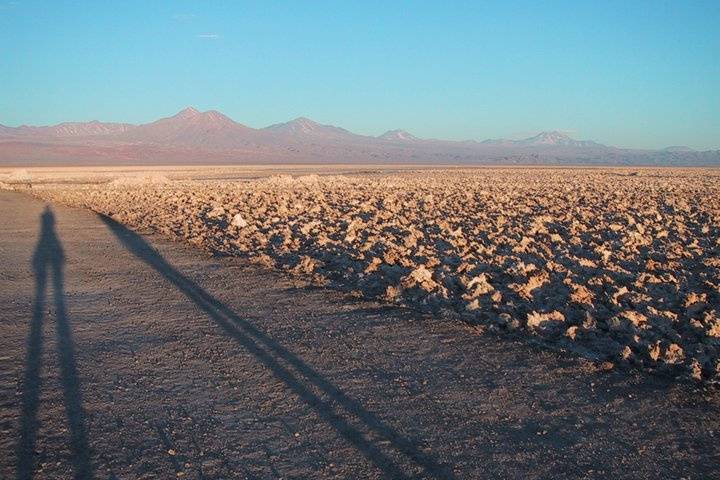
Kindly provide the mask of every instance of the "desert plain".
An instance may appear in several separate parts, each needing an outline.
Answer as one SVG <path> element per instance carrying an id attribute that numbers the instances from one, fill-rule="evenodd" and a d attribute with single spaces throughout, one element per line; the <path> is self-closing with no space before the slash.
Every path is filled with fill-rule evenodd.
<path id="1" fill-rule="evenodd" d="M 155 447 L 142 442 L 120 456 L 89 447 L 86 469 L 101 477 L 151 478 L 160 471 L 200 478 L 281 478 L 418 477 L 445 478 L 517 478 L 709 478 L 717 476 L 718 383 L 720 368 L 720 170 L 709 168 L 436 168 L 425 166 L 268 166 L 2 169 L 0 185 L 14 208 L 26 201 L 36 217 L 23 216 L 23 225 L 62 230 L 63 215 L 81 218 L 69 258 L 97 248 L 77 236 L 96 228 L 110 233 L 99 244 L 110 250 L 118 248 L 189 298 L 196 310 L 173 312 L 175 297 L 166 306 L 172 329 L 181 329 L 168 357 L 133 358 L 143 380 L 117 388 L 126 392 L 144 383 L 149 399 L 172 398 L 187 382 L 155 384 L 152 368 L 172 369 L 168 359 L 183 359 L 175 368 L 202 383 L 215 361 L 242 379 L 248 371 L 228 356 L 225 340 L 212 340 L 196 318 L 210 316 L 227 337 L 235 337 L 279 386 L 269 406 L 247 393 L 239 404 L 256 405 L 269 417 L 229 427 L 229 417 L 215 425 L 218 405 L 229 402 L 222 389 L 200 407 L 205 438 L 187 438 L 193 413 L 174 404 L 161 413 L 183 423 L 174 431 L 140 417 L 129 431 L 155 430 L 160 440 Z M 6 401 L 2 414 L 4 445 L 10 447 L 21 422 L 11 414 L 24 387 L 5 376 Z M 142 311 L 143 297 L 129 294 L 137 285 L 130 270 L 115 287 L 107 270 L 99 282 Z M 167 347 L 162 317 L 135 316 L 125 313 L 153 334 L 159 352 Z M 252 430 L 244 449 L 218 445 L 218 433 Z M 287 450 L 301 435 L 294 420 L 312 430 L 313 442 Z M 93 406 L 81 419 L 90 424 L 113 415 Z M 25 333 L 19 312 L 3 329 L 22 338 Z M 0 472 L 9 475 L 28 454 L 19 446 L 16 461 L 3 462 Z M 285 396 L 298 397 L 309 413 L 296 414 Z M 370 393 L 389 388 L 383 379 L 399 382 L 404 392 Z M 272 323 L 274 303 L 287 307 L 280 323 Z M 182 273 L 160 254 L 178 257 L 189 273 Z M 171 439 L 175 433 L 186 445 L 181 461 Z M 279 417 L 287 432 L 264 436 Z M 220 290 L 223 302 L 199 285 L 202 280 Z M 245 308 L 267 318 L 253 323 L 242 314 Z M 21 214 L 4 222 L 9 236 Z M 431 377 L 456 374 L 458 379 L 435 382 Z M 354 420 L 345 420 L 334 409 L 346 410 Z M 105 373 L 89 373 L 99 386 Z M 290 354 L 284 342 L 307 355 Z M 230 375 L 222 388 L 237 388 Z M 220 452 L 210 458 L 206 441 Z M 378 328 L 383 339 L 366 338 Z M 147 294 L 158 306 L 167 300 Z M 112 428 L 122 432 L 123 420 Z"/>

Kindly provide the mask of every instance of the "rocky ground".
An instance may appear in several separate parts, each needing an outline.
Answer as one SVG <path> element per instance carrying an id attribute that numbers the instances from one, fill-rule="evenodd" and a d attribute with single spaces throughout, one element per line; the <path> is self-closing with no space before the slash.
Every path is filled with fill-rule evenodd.
<path id="1" fill-rule="evenodd" d="M 249 257 L 262 264 L 290 272 L 315 284 L 350 291 L 360 296 L 431 311 L 450 309 L 478 328 L 520 332 L 562 349 L 571 349 L 610 368 L 628 364 L 710 382 L 720 379 L 720 228 L 720 172 L 716 170 L 640 169 L 486 169 L 425 171 L 388 174 L 278 176 L 252 181 L 169 181 L 163 177 L 124 179 L 92 186 L 36 186 L 31 190 L 39 197 L 66 204 L 87 207 L 138 230 L 160 232 L 217 253 Z"/>
<path id="2" fill-rule="evenodd" d="M 720 399 L 714 387 L 645 373 L 637 369 L 606 371 L 582 357 L 535 346 L 535 336 L 496 334 L 458 321 L 450 309 L 430 314 L 358 298 L 327 288 L 302 287 L 300 280 L 233 256 L 214 256 L 159 234 L 142 235 L 87 209 L 48 205 L 21 193 L 0 193 L 0 479 L 351 479 L 478 479 L 485 478 L 564 479 L 719 479 Z"/>

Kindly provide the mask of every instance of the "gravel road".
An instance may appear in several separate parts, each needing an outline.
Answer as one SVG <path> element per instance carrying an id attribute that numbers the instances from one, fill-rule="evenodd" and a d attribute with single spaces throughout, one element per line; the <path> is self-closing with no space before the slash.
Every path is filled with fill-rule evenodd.
<path id="1" fill-rule="evenodd" d="M 0 193 L 0 478 L 38 479 L 263 478 L 653 478 L 720 478 L 720 395 L 714 390 L 634 371 L 604 371 L 571 355 L 547 351 L 526 341 L 477 332 L 452 317 L 431 316 L 348 297 L 338 292 L 306 287 L 240 259 L 214 257 L 155 235 L 144 236 L 87 210 L 50 206 L 19 193 Z"/>

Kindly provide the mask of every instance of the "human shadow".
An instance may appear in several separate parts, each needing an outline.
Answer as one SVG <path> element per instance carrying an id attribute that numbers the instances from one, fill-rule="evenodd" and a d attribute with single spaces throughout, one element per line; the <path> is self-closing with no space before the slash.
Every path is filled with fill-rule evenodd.
<path id="1" fill-rule="evenodd" d="M 17 447 L 17 480 L 31 479 L 35 468 L 35 448 L 39 423 L 37 416 L 38 412 L 41 387 L 41 374 L 43 350 L 43 322 L 48 304 L 48 281 L 50 276 L 53 293 L 53 309 L 55 320 L 56 341 L 64 405 L 70 433 L 70 446 L 75 480 L 84 480 L 93 478 L 81 393 L 81 389 L 72 334 L 66 310 L 63 272 L 64 256 L 62 245 L 55 231 L 55 218 L 50 208 L 46 208 L 41 217 L 41 228 L 39 238 L 32 260 L 32 266 L 35 277 L 35 295 L 28 338 L 21 406 L 20 435 Z"/>
<path id="2" fill-rule="evenodd" d="M 437 461 L 418 447 L 415 442 L 396 431 L 356 400 L 350 397 L 300 358 L 270 337 L 252 323 L 240 317 L 231 309 L 172 266 L 150 245 L 139 235 L 106 216 L 99 216 L 108 228 L 131 253 L 155 270 L 203 311 L 268 369 L 326 422 L 359 451 L 389 478 L 397 479 L 416 478 L 416 474 L 406 471 L 395 458 L 399 452 L 412 464 L 414 469 L 420 468 L 424 477 L 450 479 L 456 478 L 450 467 Z"/>

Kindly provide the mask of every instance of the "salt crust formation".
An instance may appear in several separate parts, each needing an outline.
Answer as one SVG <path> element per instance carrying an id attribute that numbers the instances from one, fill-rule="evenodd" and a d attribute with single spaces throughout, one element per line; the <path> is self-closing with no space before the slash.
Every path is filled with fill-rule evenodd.
<path id="1" fill-rule="evenodd" d="M 426 310 L 451 309 L 482 329 L 510 330 L 540 338 L 543 342 L 574 350 L 607 365 L 632 364 L 643 368 L 678 373 L 709 383 L 720 379 L 720 236 L 720 172 L 715 170 L 527 169 L 487 169 L 479 170 L 446 170 L 349 176 L 277 176 L 255 181 L 120 181 L 99 185 L 82 186 L 42 185 L 33 187 L 34 194 L 45 199 L 93 209 L 135 229 L 153 230 L 221 254 L 245 256 L 270 267 L 284 270 L 318 284 L 347 290 L 356 294 Z"/>

